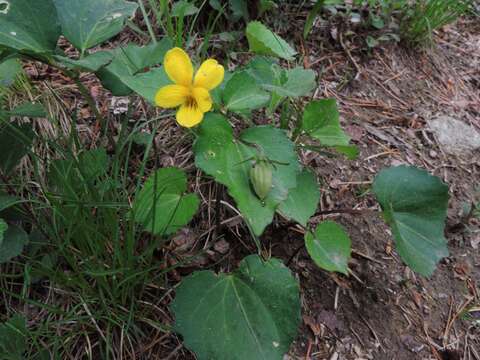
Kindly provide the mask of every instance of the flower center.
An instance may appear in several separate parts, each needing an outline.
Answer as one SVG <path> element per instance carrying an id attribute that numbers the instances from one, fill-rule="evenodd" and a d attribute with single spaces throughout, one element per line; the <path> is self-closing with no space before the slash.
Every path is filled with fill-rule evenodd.
<path id="1" fill-rule="evenodd" d="M 194 109 L 198 108 L 198 104 L 193 94 L 189 94 L 186 98 L 185 105 L 190 108 L 194 108 Z"/>

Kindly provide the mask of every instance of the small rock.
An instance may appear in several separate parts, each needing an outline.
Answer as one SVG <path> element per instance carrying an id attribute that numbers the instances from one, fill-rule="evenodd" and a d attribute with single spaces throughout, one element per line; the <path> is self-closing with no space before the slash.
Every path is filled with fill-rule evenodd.
<path id="1" fill-rule="evenodd" d="M 436 158 L 438 157 L 438 153 L 436 151 L 432 150 L 430 150 L 429 154 L 431 158 Z"/>
<path id="2" fill-rule="evenodd" d="M 479 249 L 480 241 L 480 233 L 476 233 L 470 241 L 472 248 L 476 250 Z"/>
<path id="3" fill-rule="evenodd" d="M 474 128 L 450 116 L 441 116 L 427 122 L 430 128 L 435 134 L 439 143 L 446 153 L 457 155 L 465 155 L 480 148 L 480 133 Z"/>
<path id="4" fill-rule="evenodd" d="M 127 112 L 130 101 L 129 97 L 117 97 L 113 96 L 111 100 L 111 103 L 110 108 L 113 112 L 114 115 L 118 115 L 123 114 Z"/>
<path id="5" fill-rule="evenodd" d="M 413 336 L 409 335 L 401 335 L 400 338 L 405 347 L 410 351 L 416 353 L 420 352 L 424 347 L 424 345 L 419 343 Z"/>

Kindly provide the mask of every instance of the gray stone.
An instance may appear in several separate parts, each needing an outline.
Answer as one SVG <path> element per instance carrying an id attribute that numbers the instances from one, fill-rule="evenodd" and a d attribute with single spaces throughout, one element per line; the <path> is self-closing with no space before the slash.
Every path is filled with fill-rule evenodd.
<path id="1" fill-rule="evenodd" d="M 461 155 L 465 155 L 477 150 L 480 149 L 480 133 L 474 128 L 450 116 L 441 116 L 434 119 L 427 121 L 430 128 L 435 134 L 441 148 L 446 152 L 450 154 Z"/>

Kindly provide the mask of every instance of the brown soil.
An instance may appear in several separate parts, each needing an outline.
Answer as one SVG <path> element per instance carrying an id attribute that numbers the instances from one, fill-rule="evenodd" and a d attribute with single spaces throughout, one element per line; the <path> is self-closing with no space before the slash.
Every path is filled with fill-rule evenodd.
<path id="1" fill-rule="evenodd" d="M 370 195 L 363 196 L 375 174 L 382 168 L 403 163 L 419 166 L 442 178 L 449 185 L 451 197 L 447 229 L 450 257 L 443 260 L 430 280 L 417 276 L 402 264 L 393 247 L 391 233 L 379 216 L 336 215 L 335 219 L 347 229 L 352 239 L 354 252 L 350 266 L 354 274 L 348 278 L 320 271 L 302 249 L 289 265 L 298 276 L 302 285 L 303 323 L 301 333 L 289 355 L 294 359 L 480 359 L 480 329 L 470 320 L 465 319 L 464 312 L 479 304 L 478 285 L 480 278 L 480 254 L 475 241 L 478 236 L 478 219 L 462 225 L 462 203 L 473 201 L 476 188 L 480 182 L 480 154 L 468 154 L 463 158 L 447 155 L 438 145 L 425 123 L 427 119 L 440 114 L 449 114 L 480 129 L 480 31 L 461 23 L 458 28 L 451 28 L 437 36 L 437 46 L 424 52 L 409 52 L 396 45 L 374 51 L 366 58 L 347 49 L 358 39 L 354 39 L 343 49 L 315 49 L 315 38 L 306 47 L 310 54 L 308 58 L 321 75 L 318 97 L 334 97 L 338 99 L 346 128 L 361 150 L 358 160 L 327 159 L 312 153 L 304 153 L 304 160 L 315 168 L 322 182 L 322 210 L 345 208 L 375 209 L 376 205 Z M 272 242 L 272 255 L 287 258 L 293 249 L 302 245 L 302 237 L 290 235 Z M 354 78 L 341 91 L 337 91 L 339 79 Z M 313 222 L 327 218 L 319 215 Z"/>

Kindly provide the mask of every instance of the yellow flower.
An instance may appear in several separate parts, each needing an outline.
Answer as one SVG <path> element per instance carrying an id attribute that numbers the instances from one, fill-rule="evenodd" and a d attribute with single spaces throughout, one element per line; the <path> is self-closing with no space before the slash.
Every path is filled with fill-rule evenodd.
<path id="1" fill-rule="evenodd" d="M 160 88 L 155 97 L 155 102 L 157 106 L 164 108 L 174 108 L 179 107 L 176 116 L 177 121 L 181 126 L 188 127 L 193 127 L 201 122 L 205 113 L 211 110 L 212 106 L 212 102 L 209 91 L 220 85 L 224 78 L 224 68 L 215 59 L 209 59 L 203 62 L 195 75 L 191 61 L 187 53 L 183 50 L 179 48 L 173 48 L 166 53 L 164 60 L 164 68 L 168 76 L 175 84 L 168 85 Z"/>

